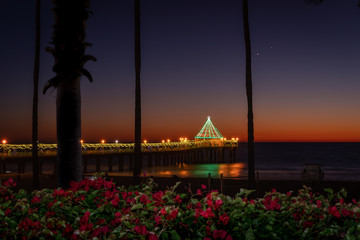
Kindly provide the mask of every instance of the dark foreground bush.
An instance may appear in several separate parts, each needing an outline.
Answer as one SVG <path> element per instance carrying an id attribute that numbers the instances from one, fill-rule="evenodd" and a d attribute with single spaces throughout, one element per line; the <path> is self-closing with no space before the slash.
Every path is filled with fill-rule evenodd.
<path id="1" fill-rule="evenodd" d="M 70 190 L 59 189 L 53 190 L 45 189 L 28 193 L 22 190 L 14 194 L 11 188 L 16 183 L 11 179 L 0 184 L 0 239 L 152 239 L 224 239 L 228 240 L 237 239 L 359 239 L 360 234 L 360 203 L 354 200 L 347 204 L 343 199 L 347 193 L 343 190 L 335 195 L 329 188 L 327 197 L 312 193 L 310 188 L 303 189 L 295 193 L 289 192 L 285 194 L 280 193 L 275 190 L 266 194 L 263 198 L 253 199 L 248 198 L 251 191 L 243 190 L 234 198 L 220 194 L 216 191 L 208 192 L 205 185 L 195 193 L 179 194 L 175 191 L 177 185 L 165 191 L 154 191 L 154 183 L 150 180 L 144 185 L 129 188 L 121 187 L 116 187 L 114 183 L 99 177 L 92 180 L 86 179 L 78 183 L 72 183 Z"/>

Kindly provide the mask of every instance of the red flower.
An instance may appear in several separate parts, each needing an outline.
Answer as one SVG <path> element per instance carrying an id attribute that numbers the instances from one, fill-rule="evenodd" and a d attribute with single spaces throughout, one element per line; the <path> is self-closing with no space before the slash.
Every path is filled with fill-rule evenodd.
<path id="1" fill-rule="evenodd" d="M 50 218 L 55 215 L 55 212 L 51 211 L 50 211 L 46 213 L 46 217 L 49 218 Z"/>
<path id="2" fill-rule="evenodd" d="M 302 224 L 304 228 L 308 228 L 312 226 L 314 223 L 312 222 L 306 221 L 308 222 L 305 222 Z"/>
<path id="3" fill-rule="evenodd" d="M 11 178 L 10 177 L 7 181 L 3 182 L 3 185 L 7 187 L 15 187 L 16 186 L 16 182 Z"/>
<path id="4" fill-rule="evenodd" d="M 198 195 L 202 195 L 202 191 L 199 189 L 197 189 L 197 193 Z"/>
<path id="5" fill-rule="evenodd" d="M 317 208 L 321 208 L 322 202 L 319 200 L 316 201 L 317 207 Z"/>
<path id="6" fill-rule="evenodd" d="M 279 210 L 281 209 L 281 205 L 278 203 L 279 199 L 277 198 L 276 197 L 273 201 L 272 198 L 272 196 L 267 196 L 263 202 L 264 206 L 265 206 L 266 210 Z"/>
<path id="7" fill-rule="evenodd" d="M 207 208 L 206 211 L 201 212 L 200 215 L 207 219 L 211 219 L 211 218 L 215 217 L 215 215 L 212 211 L 211 208 Z"/>
<path id="8" fill-rule="evenodd" d="M 226 236 L 227 236 L 227 232 L 223 230 L 214 230 L 213 233 L 213 238 L 216 239 L 227 239 Z"/>
<path id="9" fill-rule="evenodd" d="M 217 199 L 215 202 L 215 207 L 218 208 L 223 204 L 223 203 L 222 199 Z"/>
<path id="10" fill-rule="evenodd" d="M 329 205 L 328 211 L 329 209 L 329 214 L 330 214 L 336 217 L 336 218 L 340 218 L 341 216 L 337 208 L 335 207 L 337 206 L 330 207 Z"/>
<path id="11" fill-rule="evenodd" d="M 120 199 L 119 198 L 116 194 L 113 199 L 110 201 L 111 203 L 114 207 L 119 206 Z"/>
<path id="12" fill-rule="evenodd" d="M 207 187 L 207 186 L 203 184 L 201 184 L 201 187 L 204 191 Z"/>
<path id="13" fill-rule="evenodd" d="M 151 233 L 150 233 L 148 237 L 148 240 L 158 240 L 158 237 L 155 235 Z"/>
<path id="14" fill-rule="evenodd" d="M 34 196 L 31 201 L 31 204 L 33 204 L 41 202 L 41 200 L 38 196 Z"/>
<path id="15" fill-rule="evenodd" d="M 147 230 L 145 225 L 141 225 L 139 226 L 135 226 L 134 229 L 135 232 L 142 235 L 147 235 L 149 233 L 148 230 Z"/>
<path id="16" fill-rule="evenodd" d="M 171 213 L 167 218 L 169 220 L 174 220 L 178 214 L 178 209 L 174 209 Z"/>
<path id="17" fill-rule="evenodd" d="M 160 216 L 156 216 L 154 220 L 155 220 L 156 224 L 158 224 L 158 226 L 161 222 L 162 218 Z"/>
<path id="18" fill-rule="evenodd" d="M 142 195 L 140 198 L 140 202 L 144 204 L 146 204 L 150 202 L 149 198 L 145 195 Z"/>
<path id="19" fill-rule="evenodd" d="M 220 222 L 224 225 L 227 225 L 229 222 L 229 216 L 225 213 L 223 214 L 219 217 Z"/>
<path id="20" fill-rule="evenodd" d="M 163 208 L 160 210 L 160 214 L 164 216 L 165 215 L 167 214 L 167 210 L 166 212 L 165 208 Z"/>
<path id="21" fill-rule="evenodd" d="M 176 195 L 176 197 L 174 199 L 175 202 L 179 204 L 183 203 L 182 202 L 182 200 L 180 196 L 181 195 Z"/>
<path id="22" fill-rule="evenodd" d="M 9 207 L 8 210 L 7 208 L 4 214 L 6 215 L 4 216 L 9 216 L 11 213 L 11 211 Z"/>

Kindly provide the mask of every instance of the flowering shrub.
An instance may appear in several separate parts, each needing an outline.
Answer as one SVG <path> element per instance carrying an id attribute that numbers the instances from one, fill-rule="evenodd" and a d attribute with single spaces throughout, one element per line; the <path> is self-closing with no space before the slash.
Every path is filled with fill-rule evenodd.
<path id="1" fill-rule="evenodd" d="M 152 240 L 161 239 L 199 239 L 203 240 L 218 239 L 230 240 L 239 239 L 360 239 L 360 203 L 355 200 L 349 203 L 344 202 L 347 193 L 343 190 L 335 194 L 329 188 L 327 197 L 312 193 L 310 188 L 304 188 L 296 193 L 290 192 L 286 194 L 280 193 L 275 190 L 265 194 L 264 198 L 252 199 L 248 198 L 251 191 L 242 189 L 235 197 L 226 196 L 215 191 L 206 192 L 206 185 L 194 193 L 179 194 L 175 191 L 179 183 L 165 191 L 154 191 L 154 183 L 150 180 L 144 185 L 126 188 L 122 187 L 116 187 L 112 181 L 108 181 L 101 177 L 90 180 L 86 179 L 78 183 L 72 183 L 69 189 L 57 189 L 53 190 L 45 189 L 28 193 L 23 190 L 15 193 L 11 189 L 16 183 L 11 179 L 0 184 L 0 239 L 148 239 Z"/>

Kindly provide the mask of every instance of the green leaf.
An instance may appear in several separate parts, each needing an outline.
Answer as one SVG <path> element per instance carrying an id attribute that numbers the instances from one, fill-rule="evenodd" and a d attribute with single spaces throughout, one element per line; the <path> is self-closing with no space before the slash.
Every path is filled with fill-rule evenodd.
<path id="1" fill-rule="evenodd" d="M 135 204 L 131 209 L 131 210 L 135 210 L 143 208 L 143 204 L 141 203 L 137 203 L 139 204 Z"/>
<path id="2" fill-rule="evenodd" d="M 333 189 L 329 188 L 325 188 L 324 191 L 328 193 L 333 194 L 334 193 Z"/>
<path id="3" fill-rule="evenodd" d="M 181 239 L 177 232 L 174 230 L 172 230 L 171 233 L 171 239 L 176 240 L 180 240 Z"/>
<path id="4" fill-rule="evenodd" d="M 246 240 L 255 240 L 255 236 L 251 227 L 252 226 L 250 226 L 247 231 L 245 237 Z"/>

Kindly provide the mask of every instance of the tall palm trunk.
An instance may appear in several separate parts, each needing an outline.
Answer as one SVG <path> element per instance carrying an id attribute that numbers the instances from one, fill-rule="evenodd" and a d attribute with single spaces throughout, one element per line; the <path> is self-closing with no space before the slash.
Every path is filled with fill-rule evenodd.
<path id="1" fill-rule="evenodd" d="M 249 28 L 248 5 L 248 0 L 243 0 L 243 23 L 244 35 L 246 55 L 246 89 L 248 108 L 248 180 L 250 188 L 255 188 L 255 176 L 254 155 L 254 132 L 253 113 L 252 90 L 251 53 L 251 49 L 250 32 Z"/>
<path id="2" fill-rule="evenodd" d="M 36 31 L 35 40 L 35 57 L 34 64 L 33 83 L 34 87 L 33 92 L 32 120 L 32 149 L 33 171 L 33 189 L 39 189 L 39 170 L 38 147 L 38 89 L 39 73 L 40 39 L 40 0 L 36 0 L 36 12 L 35 27 Z"/>
<path id="3" fill-rule="evenodd" d="M 72 181 L 81 181 L 82 177 L 82 164 L 81 139 L 81 108 L 80 85 L 80 76 L 76 78 L 69 76 L 68 79 L 64 79 L 60 81 L 57 87 L 57 96 L 56 105 L 57 109 L 56 113 L 57 127 L 57 143 L 58 147 L 57 152 L 58 185 L 62 187 L 68 187 L 71 180 Z"/>
<path id="4" fill-rule="evenodd" d="M 64 188 L 69 187 L 71 181 L 80 181 L 82 177 L 81 131 L 81 107 L 80 84 L 80 76 L 83 75 L 92 80 L 91 74 L 82 66 L 89 60 L 97 60 L 89 55 L 85 55 L 85 48 L 90 44 L 85 42 L 85 23 L 89 15 L 90 0 L 53 0 L 55 20 L 53 38 L 54 48 L 45 48 L 55 57 L 55 62 L 53 70 L 57 75 L 48 81 L 44 87 L 44 94 L 50 86 L 57 88 L 56 114 L 57 126 L 57 142 L 58 146 L 57 153 L 57 185 Z"/>
<path id="5" fill-rule="evenodd" d="M 139 176 L 141 173 L 142 164 L 141 145 L 141 87 L 140 80 L 141 60 L 141 56 L 140 21 L 140 0 L 135 0 L 134 8 L 135 24 L 135 72 L 136 76 L 135 89 L 135 142 L 134 155 L 135 159 L 133 171 L 133 176 L 134 184 L 139 184 L 139 180 L 140 180 Z"/>

